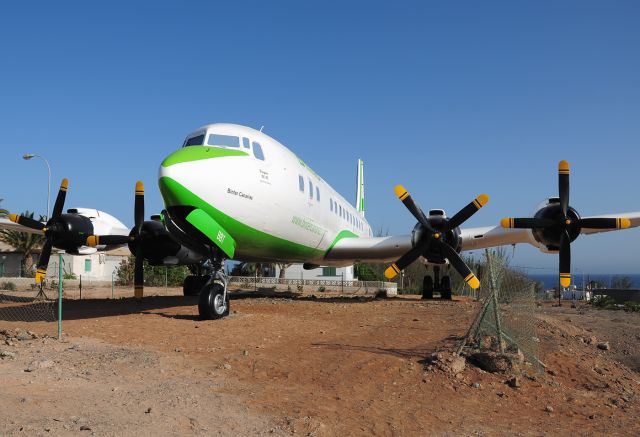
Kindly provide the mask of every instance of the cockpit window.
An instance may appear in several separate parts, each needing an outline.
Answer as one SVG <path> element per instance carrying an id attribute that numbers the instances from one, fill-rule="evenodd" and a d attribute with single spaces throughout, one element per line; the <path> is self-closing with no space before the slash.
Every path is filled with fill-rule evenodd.
<path id="1" fill-rule="evenodd" d="M 189 138 L 185 141 L 183 147 L 192 146 L 201 146 L 204 144 L 204 140 L 205 136 L 204 134 Z"/>
<path id="2" fill-rule="evenodd" d="M 253 152 L 255 157 L 260 160 L 265 160 L 264 154 L 262 148 L 260 144 L 256 142 L 253 142 Z"/>
<path id="3" fill-rule="evenodd" d="M 208 138 L 207 144 L 213 146 L 218 146 L 240 148 L 240 141 L 239 137 L 233 136 L 215 134 L 211 134 Z"/>

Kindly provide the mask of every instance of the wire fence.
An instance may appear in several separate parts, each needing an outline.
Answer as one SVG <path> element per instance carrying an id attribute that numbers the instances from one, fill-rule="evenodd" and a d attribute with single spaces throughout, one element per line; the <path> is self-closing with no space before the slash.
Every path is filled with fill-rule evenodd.
<path id="1" fill-rule="evenodd" d="M 30 279 L 29 284 L 16 285 L 14 281 L 6 280 L 0 281 L 0 329 L 4 330 L 19 329 L 28 329 L 41 335 L 57 336 L 58 287 L 39 287 L 33 283 L 33 279 Z"/>

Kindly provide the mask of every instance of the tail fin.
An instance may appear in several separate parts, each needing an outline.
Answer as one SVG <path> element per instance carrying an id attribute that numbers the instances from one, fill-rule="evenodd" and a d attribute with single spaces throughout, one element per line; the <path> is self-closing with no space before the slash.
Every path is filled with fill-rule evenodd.
<path id="1" fill-rule="evenodd" d="M 358 158 L 357 169 L 357 179 L 356 202 L 356 209 L 364 218 L 365 212 L 364 187 L 364 164 L 362 160 Z"/>

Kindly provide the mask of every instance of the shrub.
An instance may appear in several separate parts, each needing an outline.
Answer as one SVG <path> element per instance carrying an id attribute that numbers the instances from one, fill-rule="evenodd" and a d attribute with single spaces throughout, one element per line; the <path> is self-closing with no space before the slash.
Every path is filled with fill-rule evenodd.
<path id="1" fill-rule="evenodd" d="M 614 310 L 619 309 L 615 301 L 612 297 L 605 295 L 597 295 L 591 300 L 591 304 L 595 307 L 601 309 Z"/>
<path id="2" fill-rule="evenodd" d="M 318 292 L 325 292 L 325 288 L 324 286 L 320 286 L 318 289 Z"/>
<path id="3" fill-rule="evenodd" d="M 66 280 L 73 280 L 77 279 L 77 275 L 75 273 L 71 272 L 65 272 L 63 275 L 63 279 Z"/>
<path id="4" fill-rule="evenodd" d="M 628 301 L 624 303 L 625 309 L 625 310 L 631 312 L 640 312 L 640 302 Z"/>
<path id="5" fill-rule="evenodd" d="M 13 282 L 9 281 L 2 281 L 4 282 L 0 283 L 0 289 L 12 291 L 14 291 L 16 290 L 16 286 Z"/>

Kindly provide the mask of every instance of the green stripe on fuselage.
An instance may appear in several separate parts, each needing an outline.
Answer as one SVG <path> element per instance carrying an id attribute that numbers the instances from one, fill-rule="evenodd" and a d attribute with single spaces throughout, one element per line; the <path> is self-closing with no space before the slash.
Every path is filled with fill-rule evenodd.
<path id="1" fill-rule="evenodd" d="M 188 146 L 174 152 L 163 161 L 161 165 L 164 167 L 168 167 L 175 164 L 221 157 L 236 156 L 248 156 L 247 152 L 240 150 L 217 147 L 201 146 Z"/>
<path id="2" fill-rule="evenodd" d="M 259 259 L 286 260 L 304 262 L 323 258 L 323 251 L 274 236 L 258 230 L 242 223 L 227 215 L 215 208 L 170 177 L 160 177 L 159 182 L 159 187 L 166 206 L 193 206 L 206 212 L 236 240 L 236 259 L 248 258 Z"/>

